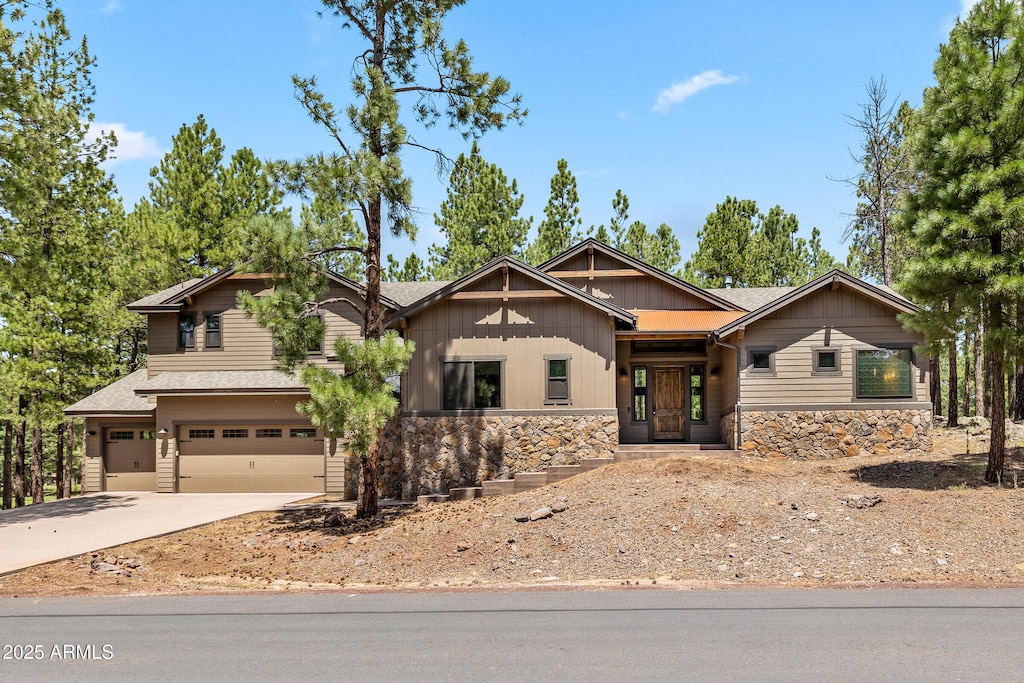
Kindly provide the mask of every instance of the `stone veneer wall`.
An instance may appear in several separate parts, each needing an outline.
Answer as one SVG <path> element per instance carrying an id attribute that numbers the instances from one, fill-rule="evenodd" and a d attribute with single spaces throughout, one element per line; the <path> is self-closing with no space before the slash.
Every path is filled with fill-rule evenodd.
<path id="1" fill-rule="evenodd" d="M 478 485 L 484 480 L 513 477 L 517 472 L 540 471 L 549 465 L 578 463 L 584 457 L 611 457 L 617 448 L 619 429 L 617 415 L 530 415 L 419 416 L 401 416 L 388 423 L 381 444 L 381 496 L 409 499 L 424 493 L 446 493 L 450 488 Z"/>
<path id="2" fill-rule="evenodd" d="M 900 455 L 917 454 L 930 449 L 932 444 L 931 428 L 932 420 L 931 410 L 904 410 L 744 411 L 741 415 L 742 437 L 738 448 L 745 452 L 767 457 L 784 457 L 794 459 L 832 459 L 867 453 Z M 735 448 L 733 414 L 723 417 L 721 424 L 723 437 Z"/>

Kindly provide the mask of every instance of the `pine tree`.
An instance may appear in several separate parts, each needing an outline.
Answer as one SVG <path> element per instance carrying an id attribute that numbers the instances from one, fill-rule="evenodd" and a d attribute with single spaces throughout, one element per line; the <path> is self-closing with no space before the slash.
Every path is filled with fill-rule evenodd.
<path id="1" fill-rule="evenodd" d="M 507 255 L 523 259 L 532 218 L 519 218 L 519 211 L 525 199 L 518 191 L 515 178 L 510 183 L 502 170 L 494 164 L 488 163 L 480 154 L 478 145 L 474 141 L 469 157 L 460 154 L 451 173 L 447 196 L 434 220 L 445 236 L 447 242 L 444 246 L 432 245 L 429 250 L 430 270 L 432 277 L 441 280 L 454 280 L 476 269 L 497 257 Z"/>
<path id="2" fill-rule="evenodd" d="M 354 102 L 340 109 L 321 92 L 316 78 L 293 77 L 296 96 L 310 117 L 326 131 L 336 151 L 311 155 L 296 162 L 276 164 L 275 175 L 290 190 L 308 199 L 331 197 L 363 226 L 366 248 L 337 244 L 312 251 L 283 230 L 269 235 L 281 257 L 278 264 L 306 273 L 314 261 L 330 252 L 359 250 L 365 260 L 364 335 L 368 342 L 383 336 L 384 310 L 380 298 L 382 230 L 386 228 L 395 236 L 416 234 L 411 216 L 412 182 L 403 169 L 400 156 L 408 146 L 432 151 L 442 163 L 448 160 L 440 148 L 429 148 L 422 139 L 411 140 L 402 121 L 402 101 L 411 98 L 411 119 L 429 128 L 442 120 L 469 139 L 520 120 L 527 114 L 518 95 L 511 95 L 509 81 L 473 70 L 472 57 L 464 40 L 451 44 L 442 37 L 446 12 L 464 3 L 460 0 L 442 2 L 355 0 L 324 0 L 324 15 L 338 17 L 362 44 L 355 49 L 351 77 Z M 362 463 L 357 517 L 376 515 L 379 452 L 375 442 L 364 450 L 354 451 Z M 288 298 L 282 298 L 276 320 L 283 321 L 293 313 Z M 326 290 L 325 282 L 316 295 L 322 296 Z"/>
<path id="3" fill-rule="evenodd" d="M 527 251 L 528 262 L 534 265 L 539 265 L 563 252 L 580 239 L 580 231 L 581 222 L 576 177 L 569 171 L 566 159 L 560 159 L 557 163 L 557 172 L 550 181 L 550 198 L 544 210 L 545 218 L 539 225 L 537 238 Z"/>
<path id="4" fill-rule="evenodd" d="M 993 416 L 985 482 L 996 483 L 1002 480 L 1005 454 L 1005 399 L 1004 366 L 1007 351 L 1019 357 L 1024 340 L 1010 317 L 1011 308 L 1024 298 L 1021 221 L 1024 210 L 1024 102 L 1024 20 L 1019 4 L 1010 0 L 982 0 L 952 29 L 948 44 L 941 45 L 934 69 L 936 85 L 926 89 L 911 139 L 914 166 L 922 175 L 916 191 L 908 196 L 906 213 L 901 224 L 919 252 L 906 266 L 902 289 L 926 307 L 907 322 L 933 340 L 944 324 L 945 308 L 980 312 L 983 347 L 989 357 Z"/>
<path id="5" fill-rule="evenodd" d="M 401 265 L 391 254 L 387 254 L 387 266 L 384 279 L 393 282 L 411 282 L 422 281 L 426 279 L 426 267 L 423 261 L 415 253 L 411 253 Z"/>

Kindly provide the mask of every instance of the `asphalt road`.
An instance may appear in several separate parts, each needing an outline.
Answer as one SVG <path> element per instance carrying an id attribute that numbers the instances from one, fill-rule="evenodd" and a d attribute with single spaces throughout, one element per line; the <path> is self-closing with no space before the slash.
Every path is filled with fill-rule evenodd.
<path id="1" fill-rule="evenodd" d="M 0 601 L 0 681 L 316 681 L 473 680 L 680 681 L 1024 681 L 1024 650 L 1018 643 L 1024 628 L 1024 590 L 946 590 L 796 591 L 661 591 L 229 596 L 154 598 L 12 599 Z"/>

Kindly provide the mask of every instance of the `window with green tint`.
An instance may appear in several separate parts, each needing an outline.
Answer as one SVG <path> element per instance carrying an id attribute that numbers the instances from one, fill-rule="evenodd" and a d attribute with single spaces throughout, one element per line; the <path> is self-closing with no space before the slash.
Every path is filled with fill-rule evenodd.
<path id="1" fill-rule="evenodd" d="M 705 370 L 704 366 L 694 365 L 690 367 L 690 418 L 694 421 L 705 421 Z"/>
<path id="2" fill-rule="evenodd" d="M 633 367 L 633 421 L 645 421 L 648 419 L 647 414 L 647 367 Z"/>
<path id="3" fill-rule="evenodd" d="M 907 398 L 913 396 L 912 373 L 912 351 L 908 348 L 888 348 L 890 349 L 857 350 L 857 398 Z"/>

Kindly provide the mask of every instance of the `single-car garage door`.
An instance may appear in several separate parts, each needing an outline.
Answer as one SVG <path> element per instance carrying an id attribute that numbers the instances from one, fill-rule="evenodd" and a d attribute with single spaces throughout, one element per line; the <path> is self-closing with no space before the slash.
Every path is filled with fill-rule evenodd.
<path id="1" fill-rule="evenodd" d="M 324 490 L 325 461 L 323 440 L 312 427 L 299 425 L 184 425 L 179 428 L 178 449 L 178 490 L 183 493 L 234 492 L 318 492 Z"/>
<path id="2" fill-rule="evenodd" d="M 148 426 L 144 429 L 136 428 L 106 428 L 104 438 L 104 457 L 105 491 L 156 491 L 156 449 L 155 430 L 153 426 Z"/>

